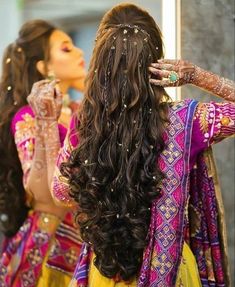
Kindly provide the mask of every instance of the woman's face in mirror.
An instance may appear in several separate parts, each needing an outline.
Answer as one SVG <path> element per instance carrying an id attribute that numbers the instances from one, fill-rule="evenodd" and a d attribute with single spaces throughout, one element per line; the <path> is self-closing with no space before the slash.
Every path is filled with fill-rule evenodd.
<path id="1" fill-rule="evenodd" d="M 84 54 L 82 50 L 74 45 L 71 38 L 67 34 L 60 30 L 55 30 L 52 34 L 49 41 L 50 45 L 50 59 L 48 63 L 48 70 L 53 72 L 56 78 L 60 80 L 62 84 L 66 84 L 67 86 L 75 88 L 82 91 L 84 88 L 84 80 L 86 75 L 85 64 L 84 57 L 83 59 Z"/>

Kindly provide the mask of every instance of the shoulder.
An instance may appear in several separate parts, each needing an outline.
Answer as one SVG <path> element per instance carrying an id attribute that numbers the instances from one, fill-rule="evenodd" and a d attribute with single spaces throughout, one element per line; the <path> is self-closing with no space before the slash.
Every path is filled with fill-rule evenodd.
<path id="1" fill-rule="evenodd" d="M 12 119 L 11 124 L 11 130 L 13 134 L 15 134 L 17 129 L 26 129 L 31 127 L 35 125 L 35 117 L 33 112 L 30 106 L 28 105 L 21 107 L 15 114 Z"/>
<path id="2" fill-rule="evenodd" d="M 198 101 L 190 99 L 186 99 L 184 100 L 171 103 L 170 107 L 169 108 L 169 112 L 168 116 L 170 123 L 171 126 L 177 125 L 178 126 L 179 125 L 183 127 L 190 125 L 191 125 L 198 103 Z"/>
<path id="3" fill-rule="evenodd" d="M 195 108 L 198 104 L 198 101 L 191 99 L 183 99 L 185 100 L 177 101 L 173 102 L 170 106 L 170 110 L 173 111 L 178 111 L 183 109 L 187 109 L 186 110 L 190 108 L 190 107 L 194 107 L 195 105 Z"/>

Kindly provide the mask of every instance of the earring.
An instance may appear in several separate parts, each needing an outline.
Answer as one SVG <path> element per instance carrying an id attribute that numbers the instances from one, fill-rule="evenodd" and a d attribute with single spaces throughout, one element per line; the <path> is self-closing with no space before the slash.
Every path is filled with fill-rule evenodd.
<path id="1" fill-rule="evenodd" d="M 52 71 L 48 71 L 47 78 L 47 79 L 51 81 L 55 80 L 55 73 Z"/>

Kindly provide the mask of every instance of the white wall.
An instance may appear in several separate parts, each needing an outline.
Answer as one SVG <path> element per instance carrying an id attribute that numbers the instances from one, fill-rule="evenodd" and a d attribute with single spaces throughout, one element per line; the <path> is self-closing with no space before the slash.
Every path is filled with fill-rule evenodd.
<path id="1" fill-rule="evenodd" d="M 6 46 L 17 38 L 17 34 L 20 26 L 22 22 L 22 16 L 21 1 L 23 0 L 0 0 L 0 60 L 1 62 L 3 52 Z M 1 66 L 0 64 L 0 68 L 1 70 Z"/>

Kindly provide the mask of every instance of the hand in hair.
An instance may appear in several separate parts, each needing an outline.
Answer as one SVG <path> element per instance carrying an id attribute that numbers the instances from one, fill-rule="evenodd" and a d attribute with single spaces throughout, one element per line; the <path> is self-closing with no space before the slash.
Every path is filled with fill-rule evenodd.
<path id="1" fill-rule="evenodd" d="M 47 80 L 41 80 L 43 81 L 36 82 L 33 86 L 30 94 L 27 98 L 27 100 L 29 104 L 32 108 L 35 114 L 36 118 L 40 119 L 49 120 L 56 120 L 59 118 L 62 106 L 62 95 L 57 86 L 58 80 L 51 81 L 51 82 Z"/>
<path id="2" fill-rule="evenodd" d="M 170 87 L 181 86 L 192 82 L 194 78 L 195 69 L 195 65 L 187 61 L 181 60 L 173 60 L 161 59 L 156 63 L 152 63 L 150 67 L 149 66 L 149 71 L 153 74 L 157 75 L 159 79 L 150 79 L 150 83 L 154 84 L 155 85 L 166 87 Z"/>
<path id="3" fill-rule="evenodd" d="M 233 81 L 224 78 L 211 72 L 205 70 L 187 61 L 181 60 L 158 60 L 158 63 L 152 63 L 149 68 L 150 72 L 158 76 L 159 79 L 150 79 L 150 83 L 160 86 L 167 87 L 171 87 L 180 86 L 186 84 L 192 84 L 211 93 L 224 99 L 230 101 L 235 102 L 235 84 Z"/>

